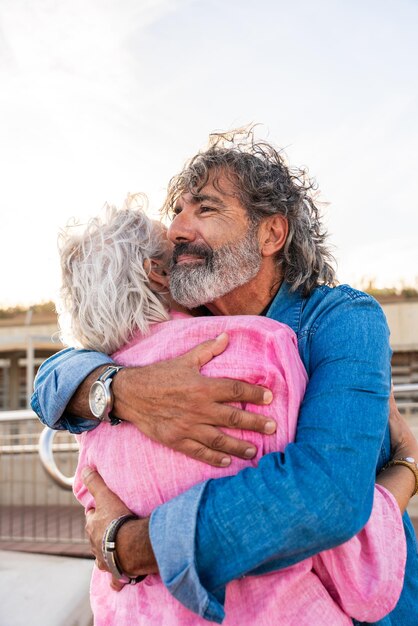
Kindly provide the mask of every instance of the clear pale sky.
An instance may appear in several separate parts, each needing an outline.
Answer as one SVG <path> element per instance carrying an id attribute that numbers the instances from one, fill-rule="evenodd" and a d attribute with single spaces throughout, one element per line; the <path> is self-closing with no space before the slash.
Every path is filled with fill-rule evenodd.
<path id="1" fill-rule="evenodd" d="M 326 219 L 338 261 L 340 281 L 359 285 L 364 278 L 374 278 L 379 286 L 406 283 L 417 286 L 418 276 L 418 114 L 418 3 L 414 0 L 292 0 L 228 0 L 6 0 L 0 0 L 0 256 L 1 278 L 0 306 L 53 299 L 58 283 L 56 233 L 72 215 L 83 220 L 99 211 L 106 200 L 120 205 L 127 192 L 146 191 L 153 209 L 160 207 L 167 181 L 195 151 L 204 146 L 210 131 L 229 129 L 250 122 L 261 122 L 260 135 L 285 149 L 292 165 L 306 165 L 318 182 L 326 205 Z"/>

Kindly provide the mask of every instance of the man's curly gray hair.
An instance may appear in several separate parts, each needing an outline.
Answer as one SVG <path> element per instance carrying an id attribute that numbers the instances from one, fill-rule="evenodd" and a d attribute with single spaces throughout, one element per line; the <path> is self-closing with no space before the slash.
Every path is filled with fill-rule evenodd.
<path id="1" fill-rule="evenodd" d="M 110 354 L 127 342 L 137 330 L 147 334 L 150 324 L 169 319 L 163 295 L 152 291 L 144 263 L 153 259 L 162 259 L 167 253 L 167 244 L 161 227 L 149 218 L 140 204 L 145 202 L 145 197 L 137 194 L 119 210 L 112 206 L 107 206 L 103 214 L 90 220 L 81 233 L 77 225 L 70 225 L 59 235 L 59 248 L 62 274 L 61 301 L 59 305 L 61 336 L 65 343 Z"/>
<path id="2" fill-rule="evenodd" d="M 334 259 L 326 243 L 327 233 L 321 221 L 320 211 L 314 200 L 314 184 L 304 169 L 289 168 L 282 155 L 269 143 L 255 141 L 252 128 L 211 135 L 209 147 L 189 160 L 182 171 L 170 181 L 166 200 L 163 209 L 167 215 L 171 215 L 178 199 L 185 191 L 197 195 L 209 180 L 220 192 L 219 179 L 222 174 L 233 183 L 236 196 L 247 211 L 250 221 L 257 224 L 265 217 L 278 213 L 287 218 L 289 231 L 286 243 L 277 260 L 281 265 L 284 279 L 294 291 L 300 288 L 304 296 L 308 295 L 317 286 L 323 284 L 333 285 L 337 282 L 333 265 Z"/>

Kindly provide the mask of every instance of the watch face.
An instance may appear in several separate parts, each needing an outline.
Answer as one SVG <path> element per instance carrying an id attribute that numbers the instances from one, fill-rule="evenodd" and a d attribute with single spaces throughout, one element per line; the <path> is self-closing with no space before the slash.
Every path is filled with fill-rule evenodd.
<path id="1" fill-rule="evenodd" d="M 105 413 L 108 404 L 108 400 L 105 387 L 103 383 L 97 380 L 92 386 L 90 391 L 89 398 L 89 402 L 90 408 L 94 416 L 102 419 Z"/>

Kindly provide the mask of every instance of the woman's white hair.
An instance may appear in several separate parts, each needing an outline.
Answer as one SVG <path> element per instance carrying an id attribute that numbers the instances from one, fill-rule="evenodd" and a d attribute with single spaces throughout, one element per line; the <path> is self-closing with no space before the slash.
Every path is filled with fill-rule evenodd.
<path id="1" fill-rule="evenodd" d="M 162 259 L 167 253 L 167 244 L 162 229 L 145 214 L 146 198 L 139 194 L 128 198 L 123 208 L 119 210 L 112 206 L 106 206 L 102 215 L 90 220 L 81 233 L 76 225 L 68 225 L 59 235 L 59 248 L 62 274 L 61 301 L 58 307 L 61 338 L 66 344 L 111 354 L 129 340 L 137 330 L 147 334 L 150 324 L 169 319 L 163 295 L 152 291 L 145 262 L 149 261 L 148 268 L 153 259 Z"/>

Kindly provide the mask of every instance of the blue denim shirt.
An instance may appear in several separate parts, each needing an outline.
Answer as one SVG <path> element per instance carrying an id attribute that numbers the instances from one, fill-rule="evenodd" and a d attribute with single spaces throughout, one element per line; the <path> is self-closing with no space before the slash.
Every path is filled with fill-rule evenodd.
<path id="1" fill-rule="evenodd" d="M 381 308 L 372 298 L 345 285 L 335 288 L 319 287 L 306 299 L 283 283 L 268 312 L 268 317 L 288 324 L 297 334 L 299 351 L 310 378 L 299 418 L 295 443 L 288 445 L 283 453 L 273 453 L 262 458 L 257 468 L 249 468 L 234 476 L 206 481 L 156 509 L 151 516 L 150 532 L 162 579 L 169 590 L 183 604 L 207 619 L 221 624 L 224 615 L 225 584 L 244 575 L 265 573 L 286 567 L 349 539 L 363 527 L 369 517 L 372 505 L 375 472 L 389 459 L 390 443 L 387 422 L 390 385 L 390 351 L 387 325 Z M 94 369 L 110 360 L 103 355 L 81 351 L 64 351 L 50 359 L 42 366 L 36 381 L 32 404 L 42 421 L 56 428 L 67 428 L 73 432 L 93 427 L 94 423 L 61 415 L 79 383 Z M 390 615 L 378 622 L 379 626 L 416 626 L 418 613 L 418 559 L 416 539 L 410 520 L 405 513 L 404 524 L 408 547 L 408 555 L 404 588 L 398 605 Z"/>

